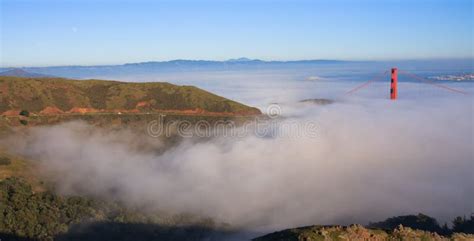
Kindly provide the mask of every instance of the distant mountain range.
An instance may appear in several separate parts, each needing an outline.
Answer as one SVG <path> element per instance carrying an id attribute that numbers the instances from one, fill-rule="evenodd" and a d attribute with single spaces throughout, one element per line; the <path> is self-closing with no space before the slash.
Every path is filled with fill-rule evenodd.
<path id="1" fill-rule="evenodd" d="M 146 66 L 165 67 L 176 66 L 187 67 L 185 66 L 194 67 L 205 67 L 212 66 L 216 67 L 220 66 L 233 67 L 231 66 L 254 65 L 263 65 L 286 64 L 324 64 L 343 63 L 349 61 L 331 60 L 306 60 L 284 61 L 267 61 L 256 59 L 243 58 L 231 59 L 225 61 L 203 60 L 184 60 L 180 59 L 168 61 L 154 61 L 135 63 L 128 63 L 123 65 L 103 66 L 89 66 L 92 67 L 108 67 L 131 66 Z"/>
<path id="2" fill-rule="evenodd" d="M 0 68 L 0 72 L 6 72 L 9 76 L 28 77 L 15 72 L 23 71 L 32 73 L 36 73 L 36 75 L 55 76 L 70 78 L 88 78 L 100 76 L 113 76 L 122 75 L 147 74 L 177 71 L 203 71 L 218 70 L 261 69 L 273 67 L 279 67 L 290 66 L 332 64 L 350 63 L 350 61 L 330 60 L 306 60 L 284 61 L 267 61 L 256 59 L 240 58 L 223 61 L 203 60 L 180 60 L 182 59 L 167 61 L 155 61 L 135 63 L 128 63 L 120 65 L 75 66 L 63 66 L 41 67 L 25 67 L 20 70 L 12 68 Z"/>
<path id="3" fill-rule="evenodd" d="M 9 76 L 16 77 L 33 78 L 42 78 L 53 77 L 55 76 L 40 74 L 36 73 L 28 72 L 22 69 L 12 69 L 2 72 L 0 72 L 0 76 Z"/>

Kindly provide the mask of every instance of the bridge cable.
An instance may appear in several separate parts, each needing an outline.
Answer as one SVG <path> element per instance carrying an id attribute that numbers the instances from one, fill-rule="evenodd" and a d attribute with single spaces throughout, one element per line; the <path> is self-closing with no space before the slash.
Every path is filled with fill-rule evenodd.
<path id="1" fill-rule="evenodd" d="M 389 71 L 386 71 L 381 74 L 377 75 L 373 78 L 354 88 L 346 92 L 345 95 L 349 95 L 363 88 L 368 86 L 370 84 L 380 79 L 385 76 L 388 72 Z"/>
<path id="2" fill-rule="evenodd" d="M 399 70 L 400 73 L 412 78 L 416 79 L 424 83 L 432 85 L 436 87 L 445 89 L 449 91 L 454 92 L 465 95 L 469 95 L 469 93 L 467 92 L 452 88 L 435 82 L 426 78 L 401 70 Z"/>

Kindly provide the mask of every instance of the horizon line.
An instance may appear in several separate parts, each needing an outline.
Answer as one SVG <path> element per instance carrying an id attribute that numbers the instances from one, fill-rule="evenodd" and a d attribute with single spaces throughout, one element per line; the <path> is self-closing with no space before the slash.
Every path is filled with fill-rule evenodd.
<path id="1" fill-rule="evenodd" d="M 272 59 L 250 58 L 245 57 L 233 58 L 223 60 L 211 59 L 190 59 L 180 58 L 164 60 L 154 60 L 131 62 L 114 63 L 106 64 L 77 64 L 55 65 L 34 66 L 20 65 L 22 66 L 9 65 L 5 66 L 0 64 L 0 68 L 5 69 L 40 68 L 68 67 L 106 67 L 128 65 L 138 64 L 155 63 L 167 63 L 177 61 L 192 61 L 199 62 L 197 61 L 210 62 L 222 62 L 220 63 L 227 62 L 234 63 L 257 62 L 255 61 L 266 63 L 277 62 L 286 63 L 294 62 L 317 61 L 325 61 L 348 62 L 381 62 L 379 63 L 388 62 L 396 62 L 419 61 L 459 61 L 463 60 L 468 61 L 474 61 L 474 56 L 470 57 L 450 57 L 428 58 L 418 58 L 396 59 L 386 59 L 372 60 L 358 59 L 354 60 L 344 59 L 299 59 Z"/>

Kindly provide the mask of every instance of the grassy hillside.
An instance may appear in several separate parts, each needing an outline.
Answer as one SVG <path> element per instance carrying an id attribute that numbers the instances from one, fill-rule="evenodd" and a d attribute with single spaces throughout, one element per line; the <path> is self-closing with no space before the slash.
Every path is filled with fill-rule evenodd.
<path id="1" fill-rule="evenodd" d="M 0 147 L 0 181 L 13 176 L 21 178 L 27 182 L 32 186 L 35 191 L 42 191 L 43 189 L 42 183 L 39 179 L 35 172 L 37 171 L 36 166 L 34 163 L 21 157 L 7 153 Z"/>
<path id="2" fill-rule="evenodd" d="M 259 110 L 216 95 L 192 86 L 179 86 L 167 83 L 128 83 L 115 81 L 93 80 L 74 80 L 58 78 L 32 78 L 10 77 L 0 77 L 0 113 L 6 115 L 15 113 L 21 110 L 26 110 L 32 113 L 45 114 L 57 114 L 67 112 L 142 112 L 165 111 L 180 111 L 192 113 L 220 113 L 247 115 L 260 114 Z"/>

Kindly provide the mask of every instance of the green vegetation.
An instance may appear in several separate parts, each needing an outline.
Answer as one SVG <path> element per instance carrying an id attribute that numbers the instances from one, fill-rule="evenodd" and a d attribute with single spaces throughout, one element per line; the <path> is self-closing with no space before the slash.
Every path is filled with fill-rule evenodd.
<path id="1" fill-rule="evenodd" d="M 54 235 L 66 231 L 69 224 L 79 221 L 86 218 L 91 218 L 100 215 L 93 207 L 90 201 L 79 198 L 73 198 L 63 199 L 47 192 L 34 194 L 30 186 L 22 182 L 15 178 L 10 178 L 0 182 L 0 232 L 28 238 L 36 238 L 42 240 L 51 240 Z"/>
<path id="2" fill-rule="evenodd" d="M 30 115 L 29 111 L 25 110 L 21 110 L 23 111 L 20 111 L 19 115 L 27 117 L 31 116 Z"/>
<path id="3" fill-rule="evenodd" d="M 70 111 L 74 108 L 83 108 L 87 111 L 115 112 L 122 111 L 148 112 L 168 110 L 183 111 L 193 111 L 197 109 L 206 112 L 240 114 L 260 114 L 259 110 L 213 94 L 192 86 L 179 86 L 167 83 L 128 83 L 115 81 L 93 80 L 74 80 L 58 78 L 31 78 L 9 77 L 0 77 L 0 113 L 13 110 L 24 110 L 19 113 L 27 118 L 31 113 L 50 112 L 54 114 Z"/>
<path id="4" fill-rule="evenodd" d="M 5 240 L 59 240 L 200 240 L 207 237 L 207 240 L 220 240 L 216 238 L 226 233 L 224 226 L 219 226 L 209 219 L 200 219 L 190 216 L 182 215 L 174 217 L 162 217 L 156 214 L 144 214 L 140 212 L 124 208 L 120 205 L 108 202 L 104 202 L 82 197 L 74 196 L 67 197 L 59 196 L 50 192 L 34 192 L 30 185 L 17 178 L 8 178 L 0 182 L 0 239 Z"/>

